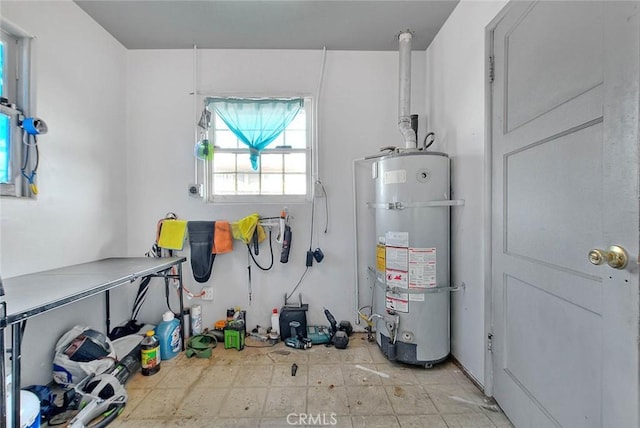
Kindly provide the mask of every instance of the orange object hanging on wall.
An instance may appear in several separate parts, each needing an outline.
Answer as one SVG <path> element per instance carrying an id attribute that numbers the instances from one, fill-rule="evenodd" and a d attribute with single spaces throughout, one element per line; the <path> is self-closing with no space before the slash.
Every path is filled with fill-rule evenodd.
<path id="1" fill-rule="evenodd" d="M 212 252 L 214 254 L 220 254 L 227 253 L 233 251 L 233 239 L 231 226 L 228 221 L 215 221 L 214 242 Z"/>

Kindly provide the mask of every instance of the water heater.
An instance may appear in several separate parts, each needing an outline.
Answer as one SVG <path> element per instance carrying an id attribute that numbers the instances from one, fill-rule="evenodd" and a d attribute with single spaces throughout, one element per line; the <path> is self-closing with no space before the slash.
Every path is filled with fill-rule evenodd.
<path id="1" fill-rule="evenodd" d="M 376 256 L 376 286 L 374 290 L 374 313 L 383 315 L 376 320 L 376 341 L 384 355 L 391 360 L 428 367 L 445 359 L 450 353 L 450 306 L 449 239 L 450 207 L 458 201 L 450 201 L 450 162 L 447 154 L 415 150 L 393 152 L 377 159 L 372 165 L 372 174 L 375 184 L 375 201 L 372 205 L 375 210 Z"/>

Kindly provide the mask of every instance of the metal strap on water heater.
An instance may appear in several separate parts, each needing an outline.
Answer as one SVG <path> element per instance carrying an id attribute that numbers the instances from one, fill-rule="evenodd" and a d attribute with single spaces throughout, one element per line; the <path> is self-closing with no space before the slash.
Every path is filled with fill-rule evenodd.
<path id="1" fill-rule="evenodd" d="M 459 206 L 464 205 L 465 200 L 434 200 L 436 201 L 416 202 L 410 202 L 406 203 L 400 202 L 376 203 L 367 202 L 367 206 L 370 208 L 392 210 L 401 210 L 411 208 L 434 207 Z"/>
<path id="2" fill-rule="evenodd" d="M 419 289 L 414 289 L 398 287 L 390 287 L 386 286 L 386 291 L 396 294 L 426 294 L 439 293 L 447 291 L 457 291 L 461 288 L 457 287 L 438 287 Z"/>
<path id="3" fill-rule="evenodd" d="M 380 280 L 376 278 L 375 283 L 386 292 L 390 292 L 396 294 L 424 294 L 439 293 L 447 291 L 451 291 L 453 292 L 458 291 L 462 288 L 458 287 L 444 287 L 422 288 L 418 289 L 414 288 L 391 287 L 388 286 Z"/>

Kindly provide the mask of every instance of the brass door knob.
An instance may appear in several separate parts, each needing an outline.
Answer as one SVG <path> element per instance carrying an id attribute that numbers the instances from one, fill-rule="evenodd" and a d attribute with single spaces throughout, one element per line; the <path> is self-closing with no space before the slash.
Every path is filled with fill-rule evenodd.
<path id="1" fill-rule="evenodd" d="M 607 260 L 608 259 L 608 255 L 606 251 L 598 249 L 593 249 L 589 252 L 588 256 L 589 262 L 593 264 L 594 265 L 600 265 L 604 264 Z"/>
<path id="2" fill-rule="evenodd" d="M 616 245 L 612 245 L 607 250 L 593 249 L 589 252 L 588 257 L 590 263 L 597 265 L 601 265 L 606 262 L 609 266 L 615 269 L 624 269 L 628 263 L 628 255 L 625 249 Z"/>

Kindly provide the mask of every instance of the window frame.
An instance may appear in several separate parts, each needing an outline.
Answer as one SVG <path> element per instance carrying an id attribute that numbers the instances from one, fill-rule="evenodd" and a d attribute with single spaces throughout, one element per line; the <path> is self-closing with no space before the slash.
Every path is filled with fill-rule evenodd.
<path id="1" fill-rule="evenodd" d="M 298 195 L 284 195 L 262 194 L 244 195 L 232 194 L 221 195 L 213 193 L 214 172 L 213 165 L 213 159 L 205 161 L 204 173 L 205 189 L 205 197 L 207 202 L 213 204 L 286 204 L 303 203 L 311 200 L 312 194 L 312 161 L 314 154 L 314 121 L 313 108 L 315 107 L 313 98 L 308 95 L 298 97 L 304 100 L 306 145 L 304 149 L 283 148 L 274 146 L 265 148 L 260 155 L 258 177 L 262 177 L 262 154 L 305 153 L 305 193 Z M 220 148 L 215 145 L 215 124 L 218 119 L 216 113 L 212 110 L 210 127 L 207 131 L 207 137 L 214 145 L 214 160 L 217 153 L 231 153 L 249 156 L 249 148 Z M 253 99 L 278 98 L 284 97 L 260 97 L 242 96 L 237 98 Z M 232 174 L 238 174 L 237 169 Z M 283 179 L 285 174 L 283 170 Z"/>
<path id="2" fill-rule="evenodd" d="M 2 96 L 8 99 L 8 105 L 0 105 L 2 113 L 10 117 L 11 129 L 9 139 L 9 169 L 10 181 L 6 183 L 0 183 L 0 196 L 36 198 L 36 195 L 31 192 L 28 182 L 21 173 L 25 155 L 22 142 L 23 131 L 20 125 L 25 116 L 30 118 L 33 114 L 32 101 L 34 97 L 31 78 L 31 45 L 33 37 L 21 28 L 2 18 L 0 22 L 0 34 L 3 44 L 8 47 L 4 55 L 6 68 L 2 75 L 7 78 L 3 82 L 3 90 L 5 85 L 9 88 Z M 32 168 L 36 163 L 31 155 L 26 169 Z"/>

